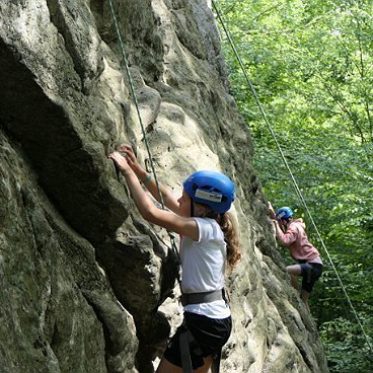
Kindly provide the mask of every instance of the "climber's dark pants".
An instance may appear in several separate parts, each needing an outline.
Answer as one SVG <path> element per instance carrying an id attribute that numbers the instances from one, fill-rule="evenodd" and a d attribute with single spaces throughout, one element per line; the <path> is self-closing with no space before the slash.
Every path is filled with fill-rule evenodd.
<path id="1" fill-rule="evenodd" d="M 301 270 L 301 275 L 303 279 L 302 282 L 302 290 L 309 292 L 307 293 L 311 293 L 315 283 L 321 276 L 323 268 L 322 264 L 316 263 L 305 263 L 300 262 Z"/>
<path id="2" fill-rule="evenodd" d="M 188 312 L 184 312 L 184 322 L 177 330 L 175 334 L 171 339 L 163 356 L 171 363 L 180 367 L 182 366 L 180 350 L 180 334 L 186 331 L 186 326 L 194 338 L 190 343 L 190 352 L 193 369 L 196 369 L 204 365 L 203 358 L 211 355 L 213 356 L 220 352 L 221 349 L 230 336 L 232 325 L 231 317 L 223 319 L 215 319 L 200 315 Z"/>

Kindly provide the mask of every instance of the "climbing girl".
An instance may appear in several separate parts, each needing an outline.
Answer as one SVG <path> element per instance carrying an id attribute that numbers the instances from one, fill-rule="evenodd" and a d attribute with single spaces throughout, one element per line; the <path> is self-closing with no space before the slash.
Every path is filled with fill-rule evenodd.
<path id="1" fill-rule="evenodd" d="M 321 276 L 323 267 L 319 252 L 308 240 L 305 230 L 305 224 L 301 218 L 297 219 L 293 218 L 293 211 L 288 207 L 284 207 L 280 208 L 275 212 L 271 204 L 269 202 L 269 212 L 273 220 L 278 241 L 284 246 L 289 248 L 291 256 L 299 263 L 285 267 L 291 278 L 291 283 L 294 288 L 298 290 L 297 277 L 302 276 L 301 298 L 304 302 L 309 311 L 308 300 L 311 292 L 315 283 Z"/>
<path id="2" fill-rule="evenodd" d="M 185 358 L 185 344 L 187 345 L 189 364 L 191 364 L 195 373 L 207 372 L 216 356 L 220 355 L 221 349 L 228 339 L 231 331 L 231 313 L 224 292 L 224 279 L 226 263 L 231 270 L 240 259 L 240 251 L 237 230 L 231 215 L 227 212 L 235 198 L 233 182 L 224 174 L 214 171 L 199 171 L 192 174 L 184 181 L 182 195 L 178 200 L 164 187 L 160 187 L 164 203 L 170 211 L 160 209 L 156 207 L 142 187 L 140 181 L 156 199 L 160 199 L 156 183 L 137 161 L 131 147 L 123 145 L 118 150 L 109 155 L 125 178 L 140 213 L 147 221 L 165 228 L 180 235 L 180 255 L 182 271 L 181 287 L 184 310 L 184 321 L 171 340 L 157 369 L 157 373 L 182 373 L 184 368 L 188 363 Z"/>

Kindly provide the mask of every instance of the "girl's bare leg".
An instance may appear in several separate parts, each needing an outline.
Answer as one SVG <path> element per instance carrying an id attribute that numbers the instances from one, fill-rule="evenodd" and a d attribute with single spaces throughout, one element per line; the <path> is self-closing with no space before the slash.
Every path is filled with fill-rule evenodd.
<path id="1" fill-rule="evenodd" d="M 295 265 L 291 265 L 286 267 L 287 272 L 290 274 L 291 278 L 291 284 L 296 290 L 300 290 L 298 288 L 298 279 L 297 277 L 301 275 L 301 266 L 297 264 Z"/>
<path id="2" fill-rule="evenodd" d="M 156 373 L 183 373 L 183 369 L 171 363 L 167 360 L 164 358 L 163 357 L 156 371 Z"/>
<path id="3" fill-rule="evenodd" d="M 183 369 L 171 363 L 167 360 L 163 358 L 162 359 L 156 371 L 156 373 L 183 373 Z M 198 369 L 194 370 L 194 373 L 207 373 L 212 363 L 212 358 L 213 357 L 209 356 L 206 358 L 204 358 L 204 365 Z"/>

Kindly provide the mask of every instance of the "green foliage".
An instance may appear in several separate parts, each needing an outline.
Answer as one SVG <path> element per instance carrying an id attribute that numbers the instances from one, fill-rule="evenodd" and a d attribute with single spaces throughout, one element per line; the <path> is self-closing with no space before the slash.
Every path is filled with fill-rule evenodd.
<path id="1" fill-rule="evenodd" d="M 324 343 L 324 347 L 328 356 L 328 359 L 330 370 L 334 372 L 345 373 L 355 372 L 366 373 L 370 373 L 372 370 L 373 359 L 368 348 L 363 348 L 356 351 L 356 346 L 364 346 L 364 339 L 356 323 L 352 323 L 344 318 L 338 317 L 332 321 L 323 323 L 320 333 Z M 368 315 L 363 315 L 363 320 L 369 320 Z M 369 328 L 368 322 L 364 322 L 365 329 Z M 370 325 L 370 330 L 372 330 L 372 325 Z"/>
<path id="2" fill-rule="evenodd" d="M 373 295 L 370 290 L 373 284 L 373 123 L 371 108 L 373 93 L 373 21 L 373 2 L 366 0 L 279 0 L 275 2 L 268 0 L 222 0 L 216 2 L 239 52 L 247 74 L 256 90 L 274 132 L 316 223 L 326 246 L 355 308 L 363 322 L 369 336 L 373 336 Z M 367 371 L 367 347 L 333 269 L 313 227 L 308 223 L 308 232 L 312 242 L 319 247 L 325 263 L 325 271 L 311 299 L 312 312 L 318 321 L 332 372 Z M 260 176 L 266 196 L 275 206 L 286 205 L 293 206 L 299 216 L 307 217 L 274 141 L 236 59 L 222 30 L 223 47 L 228 64 L 232 92 L 252 132 L 256 146 L 255 166 Z M 352 337 L 355 332 L 359 337 Z"/>

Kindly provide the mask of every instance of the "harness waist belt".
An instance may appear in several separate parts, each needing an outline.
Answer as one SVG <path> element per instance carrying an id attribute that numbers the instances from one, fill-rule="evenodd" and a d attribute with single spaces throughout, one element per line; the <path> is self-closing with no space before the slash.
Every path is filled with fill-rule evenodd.
<path id="1" fill-rule="evenodd" d="M 225 296 L 223 295 L 224 289 L 219 290 L 207 292 L 193 293 L 183 293 L 181 297 L 181 302 L 183 306 L 189 305 L 190 304 L 209 303 L 218 300 L 225 300 Z"/>

